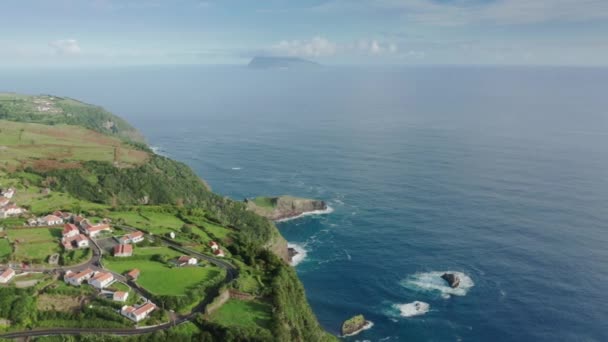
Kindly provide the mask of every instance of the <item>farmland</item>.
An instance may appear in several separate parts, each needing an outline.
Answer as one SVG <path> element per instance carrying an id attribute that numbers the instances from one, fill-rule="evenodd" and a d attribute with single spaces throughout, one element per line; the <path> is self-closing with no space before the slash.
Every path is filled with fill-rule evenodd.
<path id="1" fill-rule="evenodd" d="M 224 304 L 221 308 L 212 315 L 211 320 L 222 325 L 227 326 L 254 327 L 267 328 L 268 329 L 272 318 L 270 305 L 256 301 L 242 301 L 231 299 Z"/>

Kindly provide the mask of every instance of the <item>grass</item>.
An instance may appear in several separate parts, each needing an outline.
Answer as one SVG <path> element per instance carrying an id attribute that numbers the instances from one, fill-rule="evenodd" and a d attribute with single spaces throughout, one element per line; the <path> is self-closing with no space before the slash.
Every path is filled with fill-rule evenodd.
<path id="1" fill-rule="evenodd" d="M 52 294 L 54 295 L 46 294 L 42 294 L 37 297 L 37 306 L 38 310 L 45 311 L 54 311 L 69 312 L 73 312 L 79 309 L 84 297 L 77 297 L 65 295 Z"/>
<path id="2" fill-rule="evenodd" d="M 219 310 L 212 314 L 211 319 L 212 321 L 225 326 L 254 327 L 269 328 L 272 318 L 270 305 L 256 301 L 242 301 L 231 299 L 226 302 Z"/>
<path id="3" fill-rule="evenodd" d="M 59 240 L 61 236 L 61 228 L 20 228 L 16 229 L 9 229 L 7 232 L 9 238 L 15 247 L 14 259 L 21 261 L 45 261 L 48 256 L 55 253 L 60 253 L 61 249 L 59 245 Z"/>
<path id="4" fill-rule="evenodd" d="M 0 120 L 1 131 L 0 136 L 0 165 L 5 165 L 12 169 L 21 166 L 31 166 L 36 168 L 45 169 L 72 167 L 78 167 L 78 162 L 92 160 L 111 162 L 116 162 L 127 166 L 140 165 L 150 157 L 147 152 L 137 150 L 125 144 L 118 138 L 104 135 L 78 126 L 60 125 L 53 126 L 30 123 L 24 123 Z"/>
<path id="5" fill-rule="evenodd" d="M 12 253 L 12 248 L 8 239 L 0 239 L 0 260 L 7 260 L 10 256 Z"/>
<path id="6" fill-rule="evenodd" d="M 266 197 L 256 197 L 256 198 L 249 200 L 251 201 L 258 206 L 264 208 L 272 209 L 276 207 L 276 198 Z"/>
<path id="7" fill-rule="evenodd" d="M 185 295 L 186 290 L 200 283 L 217 275 L 222 270 L 216 267 L 171 267 L 166 264 L 151 259 L 137 260 L 130 260 L 127 258 L 107 260 L 104 263 L 105 267 L 117 273 L 124 273 L 136 268 L 142 272 L 137 281 L 138 283 L 149 291 L 157 295 L 174 295 L 176 296 Z M 148 255 L 151 257 L 157 254 L 168 255 L 174 257 L 181 255 L 179 252 L 163 247 L 158 247 L 154 248 L 138 248 L 134 251 L 136 255 Z"/>
<path id="8" fill-rule="evenodd" d="M 162 235 L 172 232 L 179 233 L 181 228 L 185 223 L 171 213 L 161 213 L 150 210 L 142 210 L 141 212 L 135 211 L 112 212 L 109 216 L 114 220 L 123 219 L 126 225 L 132 226 L 137 228 L 141 228 L 153 234 Z"/>
<path id="9" fill-rule="evenodd" d="M 221 240 L 225 240 L 230 234 L 232 232 L 231 230 L 207 221 L 203 224 L 204 230 Z"/>

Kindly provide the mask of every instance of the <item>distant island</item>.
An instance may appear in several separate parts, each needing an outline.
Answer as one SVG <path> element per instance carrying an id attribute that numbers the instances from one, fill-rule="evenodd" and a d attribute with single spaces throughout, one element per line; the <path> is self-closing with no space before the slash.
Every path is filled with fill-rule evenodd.
<path id="1" fill-rule="evenodd" d="M 263 56 L 257 56 L 252 59 L 248 65 L 249 68 L 258 69 L 306 69 L 317 68 L 321 66 L 321 65 L 315 62 L 300 58 L 294 57 Z"/>
<path id="2" fill-rule="evenodd" d="M 278 221 L 295 218 L 306 214 L 319 213 L 319 214 L 329 212 L 330 209 L 324 201 L 311 199 L 301 198 L 289 196 L 280 196 L 276 197 L 259 197 L 243 200 L 247 205 L 247 209 L 259 215 L 274 221 Z"/>

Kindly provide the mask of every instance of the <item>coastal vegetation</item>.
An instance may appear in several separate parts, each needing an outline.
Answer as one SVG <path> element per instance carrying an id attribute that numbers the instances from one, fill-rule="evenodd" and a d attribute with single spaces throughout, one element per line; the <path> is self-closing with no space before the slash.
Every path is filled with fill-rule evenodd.
<path id="1" fill-rule="evenodd" d="M 152 324 L 167 321 L 166 309 L 186 313 L 203 300 L 214 297 L 220 284 L 226 277 L 226 270 L 204 262 L 199 266 L 177 267 L 171 262 L 183 252 L 161 246 L 162 239 L 210 255 L 209 241 L 219 242 L 226 254 L 225 261 L 236 266 L 235 279 L 223 286 L 241 291 L 255 299 L 248 302 L 232 299 L 209 318 L 200 314 L 190 325 L 126 340 L 165 340 L 170 337 L 185 336 L 203 341 L 219 340 L 230 341 L 327 341 L 336 339 L 321 328 L 306 300 L 304 289 L 295 272 L 286 262 L 287 245 L 273 223 L 252 211 L 247 204 L 215 194 L 187 165 L 152 153 L 134 129 L 125 122 L 100 108 L 75 101 L 51 96 L 0 95 L 0 120 L 9 124 L 0 126 L 2 138 L 6 132 L 10 138 L 0 142 L 0 185 L 15 187 L 19 195 L 13 201 L 29 210 L 27 215 L 44 215 L 59 209 L 82 214 L 97 221 L 109 217 L 117 234 L 125 234 L 134 228 L 152 234 L 134 248 L 134 255 L 126 258 L 116 258 L 104 254 L 102 262 L 107 269 L 122 274 L 134 268 L 142 271 L 136 283 L 151 295 L 150 299 L 162 309 L 141 324 Z M 72 287 L 59 280 L 46 278 L 30 288 L 0 287 L 0 318 L 11 320 L 8 331 L 47 326 L 98 327 L 124 327 L 133 325 L 115 312 L 120 304 L 94 295 L 90 286 Z M 60 228 L 23 228 L 24 218 L 0 220 L 7 239 L 0 240 L 0 258 L 43 263 L 50 253 L 61 253 L 61 263 L 74 263 L 91 257 L 90 252 L 77 251 L 66 253 L 59 248 Z M 66 301 L 66 308 L 58 304 L 63 296 L 83 299 L 80 306 Z M 59 146 L 53 147 L 49 138 L 57 136 Z M 47 151 L 39 156 L 31 144 Z M 96 340 L 87 335 L 70 339 Z M 89 144 L 91 153 L 78 149 Z M 86 140 L 84 135 L 98 138 Z"/>

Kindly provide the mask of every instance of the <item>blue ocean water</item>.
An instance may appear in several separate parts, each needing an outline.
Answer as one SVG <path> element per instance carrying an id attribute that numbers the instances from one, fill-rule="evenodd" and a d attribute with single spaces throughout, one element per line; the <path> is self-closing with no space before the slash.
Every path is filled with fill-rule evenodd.
<path id="1" fill-rule="evenodd" d="M 493 68 L 489 67 L 389 68 L 326 68 L 315 72 L 253 71 L 236 67 L 145 67 L 135 68 L 0 71 L 0 91 L 62 94 L 98 104 L 128 119 L 144 133 L 159 152 L 190 164 L 216 191 L 236 199 L 259 195 L 289 194 L 326 200 L 334 210 L 330 215 L 311 216 L 278 224 L 285 238 L 306 250 L 306 258 L 296 267 L 318 319 L 328 331 L 337 334 L 342 320 L 362 312 L 375 326 L 348 340 L 404 341 L 608 341 L 608 99 L 608 70 L 587 68 Z M 437 281 L 442 271 L 461 271 L 467 290 L 451 291 Z M 403 317 L 398 306 L 416 301 L 428 303 L 431 309 L 422 315 Z"/>

